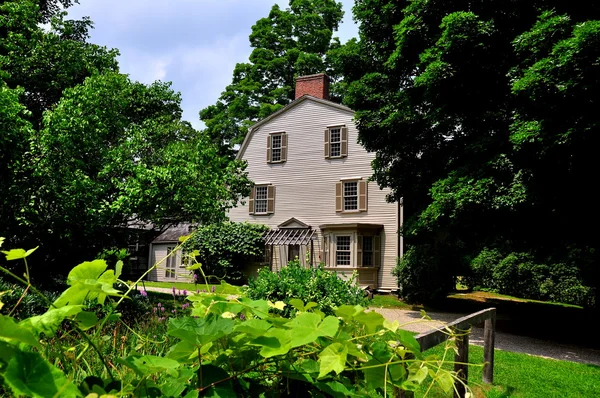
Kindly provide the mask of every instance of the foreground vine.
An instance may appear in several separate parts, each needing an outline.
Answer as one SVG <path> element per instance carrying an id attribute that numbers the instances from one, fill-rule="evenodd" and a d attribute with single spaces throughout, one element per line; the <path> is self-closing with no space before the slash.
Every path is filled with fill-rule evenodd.
<path id="1" fill-rule="evenodd" d="M 449 393 L 452 389 L 455 375 L 442 367 L 444 360 L 423 356 L 413 335 L 374 312 L 368 312 L 361 306 L 342 305 L 335 309 L 335 315 L 325 315 L 316 303 L 293 299 L 289 302 L 293 315 L 290 319 L 279 316 L 286 303 L 250 299 L 237 287 L 222 283 L 217 292 L 198 292 L 187 297 L 192 310 L 187 315 L 169 317 L 163 341 L 168 342 L 163 355 L 147 354 L 144 347 L 156 345 L 156 338 L 138 330 L 131 334 L 142 340 L 131 353 L 117 357 L 104 355 L 103 342 L 107 340 L 106 329 L 121 322 L 117 308 L 131 293 L 133 284 L 124 292 L 114 286 L 126 286 L 120 281 L 121 263 L 112 271 L 102 259 L 79 264 L 68 275 L 68 288 L 53 302 L 48 301 L 49 309 L 43 314 L 18 321 L 8 315 L 0 315 L 0 372 L 2 387 L 16 396 L 45 397 L 96 397 L 100 396 L 171 397 L 191 397 L 284 396 L 309 395 L 343 397 L 392 396 L 400 390 L 416 390 L 424 382 L 436 384 Z M 5 251 L 7 260 L 24 260 L 26 271 L 24 277 L 2 266 L 0 270 L 24 284 L 35 294 L 40 294 L 30 283 L 26 259 L 33 251 L 16 250 Z M 72 332 L 80 338 L 76 344 L 65 345 L 66 340 L 58 340 L 63 350 L 57 358 L 49 354 L 58 337 Z M 110 307 L 103 318 L 86 308 L 90 300 Z M 68 359 L 85 363 L 76 374 L 64 365 Z M 88 363 L 95 354 L 103 367 L 94 367 Z M 189 267 L 201 271 L 200 264 Z"/>

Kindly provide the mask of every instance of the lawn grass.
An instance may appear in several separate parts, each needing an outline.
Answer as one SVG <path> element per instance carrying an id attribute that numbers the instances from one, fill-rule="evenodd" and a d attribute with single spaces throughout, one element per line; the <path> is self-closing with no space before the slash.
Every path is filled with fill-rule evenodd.
<path id="1" fill-rule="evenodd" d="M 497 293 L 481 291 L 459 291 L 448 296 L 450 298 L 480 301 L 497 300 L 503 300 L 524 303 L 530 303 L 569 308 L 576 308 L 580 309 L 584 307 L 575 305 L 555 302 L 526 299 Z"/>
<path id="2" fill-rule="evenodd" d="M 163 282 L 147 281 L 143 281 L 143 286 L 141 282 L 137 286 L 141 288 L 142 286 L 151 287 L 157 287 L 171 289 L 174 287 L 178 290 L 185 290 L 194 292 L 198 290 L 207 289 L 206 284 L 197 284 L 186 282 Z M 211 289 L 213 285 L 208 284 L 208 288 Z M 218 288 L 220 285 L 214 285 Z"/>
<path id="3" fill-rule="evenodd" d="M 469 353 L 469 362 L 476 365 L 469 368 L 469 384 L 473 390 L 475 397 L 504 398 L 526 398 L 577 397 L 600 397 L 600 366 L 590 365 L 542 358 L 520 353 L 515 353 L 499 350 L 495 350 L 494 386 L 482 385 L 483 348 L 477 346 L 470 346 Z M 438 388 L 434 387 L 427 396 L 436 397 L 452 397 L 452 393 L 446 394 Z M 443 353 L 443 344 L 428 351 L 424 354 L 436 354 L 441 357 Z M 426 392 L 426 387 L 422 387 L 414 396 L 422 396 Z"/>
<path id="4" fill-rule="evenodd" d="M 379 294 L 373 296 L 372 300 L 369 301 L 368 306 L 370 308 L 382 308 L 401 309 L 411 310 L 414 307 L 398 299 L 398 297 L 394 295 L 390 294 Z"/>

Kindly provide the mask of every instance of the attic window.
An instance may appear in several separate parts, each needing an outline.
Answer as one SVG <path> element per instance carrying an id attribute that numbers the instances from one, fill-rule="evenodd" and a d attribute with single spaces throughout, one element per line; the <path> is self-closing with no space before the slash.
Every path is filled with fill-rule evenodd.
<path id="1" fill-rule="evenodd" d="M 284 132 L 270 134 L 267 138 L 267 163 L 281 163 L 287 161 L 287 134 Z"/>

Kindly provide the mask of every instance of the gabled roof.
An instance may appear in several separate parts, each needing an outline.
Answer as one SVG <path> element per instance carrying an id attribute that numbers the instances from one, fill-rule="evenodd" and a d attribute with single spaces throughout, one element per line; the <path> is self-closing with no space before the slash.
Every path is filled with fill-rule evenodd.
<path id="1" fill-rule="evenodd" d="M 278 228 L 310 228 L 310 226 L 304 223 L 293 217 L 278 225 Z"/>
<path id="2" fill-rule="evenodd" d="M 309 100 L 344 111 L 351 113 L 355 113 L 352 109 L 340 104 L 331 101 L 308 95 L 303 95 L 303 96 L 295 100 L 283 108 L 251 126 L 237 154 L 237 158 L 241 159 L 251 139 L 253 134 L 259 127 L 293 108 L 303 102 Z"/>

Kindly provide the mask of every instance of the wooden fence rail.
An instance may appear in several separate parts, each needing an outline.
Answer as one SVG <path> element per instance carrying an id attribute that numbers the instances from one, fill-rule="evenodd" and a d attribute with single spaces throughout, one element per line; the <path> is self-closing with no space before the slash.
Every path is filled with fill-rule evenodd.
<path id="1" fill-rule="evenodd" d="M 455 370 L 459 379 L 455 384 L 455 397 L 465 398 L 468 371 L 469 331 L 471 327 L 479 324 L 484 323 L 484 350 L 483 383 L 493 383 L 495 335 L 496 312 L 496 308 L 489 308 L 484 310 L 462 317 L 446 325 L 446 328 L 437 330 L 419 334 L 416 338 L 421 347 L 421 351 L 425 351 L 449 339 L 447 328 L 454 332 L 456 336 L 456 344 L 458 353 L 455 357 Z M 399 396 L 408 398 L 413 396 L 412 392 L 402 391 Z"/>

